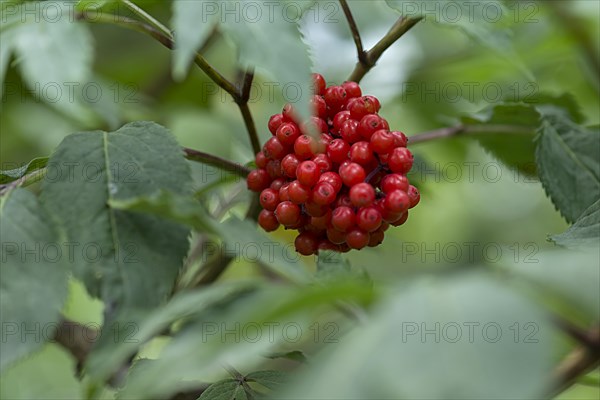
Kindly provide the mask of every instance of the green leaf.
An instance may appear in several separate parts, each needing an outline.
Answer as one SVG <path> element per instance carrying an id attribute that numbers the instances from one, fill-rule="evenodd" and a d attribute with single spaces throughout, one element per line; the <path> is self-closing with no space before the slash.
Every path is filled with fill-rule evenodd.
<path id="1" fill-rule="evenodd" d="M 201 395 L 197 400 L 245 400 L 248 398 L 243 387 L 237 379 L 226 379 L 217 382 L 209 386 Z"/>
<path id="2" fill-rule="evenodd" d="M 79 0 L 75 6 L 75 10 L 78 12 L 88 12 L 94 10 L 98 10 L 110 3 L 115 3 L 119 0 Z"/>
<path id="3" fill-rule="evenodd" d="M 21 178 L 26 175 L 34 171 L 42 169 L 47 165 L 49 157 L 40 157 L 32 160 L 28 163 L 20 167 L 8 170 L 4 170 L 0 171 L 0 184 L 6 184 Z"/>
<path id="4" fill-rule="evenodd" d="M 23 189 L 17 189 L 10 192 L 1 199 L 0 212 L 1 251 L 0 256 L 2 260 L 0 288 L 0 323 L 2 327 L 2 340 L 0 344 L 0 370 L 4 370 L 8 365 L 38 349 L 52 336 L 60 316 L 60 311 L 66 299 L 67 291 L 67 277 L 63 249 L 58 241 L 59 237 L 47 213 L 41 207 L 33 194 Z"/>
<path id="5" fill-rule="evenodd" d="M 14 45 L 14 33 L 11 29 L 7 31 L 2 31 L 0 37 L 0 96 L 3 96 L 4 84 L 4 77 L 5 77 L 11 55 L 13 51 Z M 4 18 L 1 15 L 0 18 Z"/>
<path id="6" fill-rule="evenodd" d="M 303 363 L 305 363 L 308 361 L 307 358 L 303 352 L 299 350 L 293 350 L 295 351 L 283 352 L 276 352 L 267 354 L 266 357 L 272 359 L 283 358 Z"/>
<path id="7" fill-rule="evenodd" d="M 575 222 L 587 208 L 600 198 L 600 133 L 600 128 L 584 128 L 561 116 L 544 116 L 537 140 L 536 158 L 540 179 L 546 192 L 556 207 L 569 223 Z"/>
<path id="8" fill-rule="evenodd" d="M 531 105 L 515 103 L 497 105 L 487 111 L 484 115 L 477 118 L 463 118 L 462 122 L 465 124 L 470 134 L 473 134 L 484 148 L 505 164 L 528 175 L 535 174 L 535 151 L 534 136 L 540 124 L 540 113 Z"/>
<path id="9" fill-rule="evenodd" d="M 594 246 L 598 246 L 600 242 L 600 200 L 598 200 L 586 210 L 583 213 L 575 223 L 566 231 L 561 234 L 551 236 L 550 239 L 560 245 L 571 248 Z"/>
<path id="10" fill-rule="evenodd" d="M 172 23 L 174 28 L 175 42 L 176 46 L 173 57 L 173 77 L 178 80 L 183 80 L 187 74 L 190 66 L 200 46 L 207 38 L 211 30 L 218 21 L 215 13 L 207 13 L 208 10 L 214 7 L 218 7 L 219 3 L 207 3 L 184 0 L 175 0 L 173 3 L 173 18 Z"/>
<path id="11" fill-rule="evenodd" d="M 65 228 L 68 240 L 73 243 L 73 274 L 84 283 L 91 295 L 101 298 L 109 307 L 108 312 L 115 312 L 119 306 L 144 309 L 151 308 L 161 303 L 169 293 L 187 252 L 189 230 L 178 224 L 151 216 L 116 210 L 109 205 L 111 200 L 122 200 L 165 190 L 181 194 L 191 194 L 191 179 L 188 165 L 176 141 L 164 127 L 151 122 L 133 122 L 112 133 L 96 131 L 73 134 L 64 139 L 50 159 L 49 166 L 42 188 L 42 199 L 48 210 Z"/>
<path id="12" fill-rule="evenodd" d="M 245 376 L 246 380 L 251 382 L 255 382 L 267 388 L 272 389 L 276 389 L 281 386 L 287 382 L 289 377 L 287 373 L 283 371 L 271 370 L 265 370 L 261 371 L 257 371 L 250 373 Z"/>
<path id="13" fill-rule="evenodd" d="M 459 399 L 535 398 L 542 397 L 552 365 L 551 348 L 551 325 L 543 311 L 526 298 L 508 289 L 505 285 L 480 274 L 462 274 L 453 278 L 446 276 L 442 279 L 422 279 L 394 288 L 393 297 L 375 310 L 367 325 L 360 326 L 345 336 L 338 344 L 327 349 L 317 356 L 303 374 L 298 373 L 297 384 L 292 386 L 284 393 L 277 393 L 277 398 L 328 399 L 378 399 L 382 398 Z"/>
<path id="14" fill-rule="evenodd" d="M 579 106 L 574 96 L 570 93 L 564 93 L 560 95 L 554 95 L 546 93 L 539 93 L 534 96 L 522 98 L 522 101 L 528 104 L 534 105 L 541 115 L 557 114 L 562 114 L 564 117 L 569 118 L 575 122 L 582 123 L 585 119 Z"/>

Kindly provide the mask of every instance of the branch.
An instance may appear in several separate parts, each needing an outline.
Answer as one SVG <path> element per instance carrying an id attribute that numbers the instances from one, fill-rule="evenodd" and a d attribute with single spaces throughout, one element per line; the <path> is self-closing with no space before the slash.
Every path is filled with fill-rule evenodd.
<path id="1" fill-rule="evenodd" d="M 437 129 L 416 134 L 408 137 L 409 144 L 415 144 L 434 140 L 462 135 L 473 134 L 504 134 L 527 135 L 532 135 L 532 130 L 528 127 L 516 125 L 490 125 L 486 124 L 476 125 L 460 125 Z"/>
<path id="2" fill-rule="evenodd" d="M 367 56 L 367 54 L 364 50 L 360 34 L 357 26 L 348 4 L 346 0 L 340 0 L 340 4 L 342 8 L 349 25 L 356 47 L 357 51 L 357 55 L 360 63 L 367 65 L 369 62 Z"/>
<path id="3" fill-rule="evenodd" d="M 188 148 L 183 148 L 185 158 L 191 161 L 201 162 L 202 163 L 213 166 L 226 171 L 231 172 L 245 178 L 249 174 L 251 169 L 244 166 L 225 159 L 220 157 Z"/>
<path id="4" fill-rule="evenodd" d="M 416 24 L 423 19 L 422 17 L 412 18 L 401 16 L 382 39 L 372 48 L 366 53 L 365 60 L 359 60 L 350 76 L 347 80 L 359 83 L 360 81 L 375 65 L 384 52 L 396 41 L 412 28 Z"/>

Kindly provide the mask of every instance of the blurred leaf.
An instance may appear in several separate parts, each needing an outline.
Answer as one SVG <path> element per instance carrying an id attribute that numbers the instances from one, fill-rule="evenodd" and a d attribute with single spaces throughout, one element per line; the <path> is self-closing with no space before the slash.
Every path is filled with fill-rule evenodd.
<path id="1" fill-rule="evenodd" d="M 250 373 L 245 376 L 246 380 L 257 383 L 267 388 L 272 389 L 276 389 L 286 383 L 290 379 L 287 373 L 283 371 L 271 370 L 265 370 L 263 371 L 258 371 Z"/>
<path id="2" fill-rule="evenodd" d="M 527 299 L 510 290 L 503 284 L 477 274 L 463 275 L 448 279 L 424 279 L 399 287 L 392 291 L 393 297 L 377 309 L 367 325 L 360 326 L 343 338 L 338 345 L 328 348 L 316 357 L 303 375 L 298 374 L 298 383 L 283 393 L 277 393 L 277 398 L 335 399 L 395 399 L 399 398 L 458 399 L 535 398 L 542 396 L 552 364 L 551 351 L 553 343 L 549 338 L 551 328 L 544 312 Z M 536 329 L 533 335 L 527 325 Z"/>
<path id="3" fill-rule="evenodd" d="M 571 248 L 584 247 L 598 245 L 600 242 L 600 200 L 598 200 L 586 210 L 583 213 L 575 223 L 566 231 L 561 234 L 551 236 L 550 239 L 559 245 Z"/>
<path id="4" fill-rule="evenodd" d="M 17 180 L 30 173 L 44 168 L 48 162 L 49 157 L 40 157 L 32 160 L 26 164 L 18 168 L 8 170 L 4 170 L 0 171 L 0 184 L 5 184 Z"/>
<path id="5" fill-rule="evenodd" d="M 463 123 L 485 149 L 507 165 L 529 175 L 535 174 L 535 151 L 534 136 L 540 124 L 540 115 L 533 105 L 518 104 L 514 103 L 497 105 L 487 111 L 484 116 L 477 118 L 463 118 Z"/>
<path id="6" fill-rule="evenodd" d="M 107 204 L 112 200 L 122 200 L 150 194 L 162 189 L 181 194 L 191 194 L 189 167 L 177 143 L 165 128 L 152 122 L 133 122 L 114 132 L 87 132 L 73 134 L 64 139 L 50 159 L 46 176 L 42 186 L 42 199 L 49 212 L 65 226 L 68 240 L 74 244 L 73 271 L 75 276 L 85 283 L 89 293 L 105 301 L 109 315 L 118 307 L 151 308 L 161 303 L 169 293 L 187 252 L 189 230 L 180 225 L 150 216 L 116 210 Z"/>
<path id="7" fill-rule="evenodd" d="M 75 6 L 75 10 L 78 12 L 83 12 L 95 10 L 99 10 L 100 9 L 109 3 L 114 3 L 119 0 L 79 0 Z"/>
<path id="8" fill-rule="evenodd" d="M 0 288 L 0 318 L 2 329 L 2 340 L 0 344 L 0 370 L 4 370 L 8 365 L 41 347 L 47 339 L 51 339 L 60 317 L 60 311 L 66 299 L 67 291 L 67 277 L 61 245 L 57 241 L 59 237 L 51 222 L 51 218 L 40 206 L 37 199 L 32 193 L 22 189 L 17 189 L 2 197 L 0 205 L 1 256 L 2 260 Z"/>
<path id="9" fill-rule="evenodd" d="M 582 123 L 585 119 L 575 98 L 571 93 L 564 93 L 560 95 L 554 95 L 546 93 L 539 93 L 529 99 L 527 95 L 522 101 L 528 104 L 535 106 L 538 112 L 542 115 L 555 114 L 562 114 L 565 118 L 569 118 L 575 122 Z"/>
<path id="10" fill-rule="evenodd" d="M 173 57 L 173 76 L 178 80 L 184 79 L 188 72 L 190 66 L 200 46 L 208 37 L 212 28 L 218 23 L 217 14 L 206 12 L 215 7 L 219 7 L 219 4 L 215 2 L 210 3 L 185 0 L 175 0 L 172 5 L 173 9 L 173 18 L 172 23 L 174 31 L 176 47 Z"/>
<path id="11" fill-rule="evenodd" d="M 225 379 L 210 385 L 201 395 L 197 400 L 246 400 L 248 397 L 243 387 L 237 379 Z"/>
<path id="12" fill-rule="evenodd" d="M 540 179 L 546 192 L 556 207 L 569 223 L 577 220 L 587 208 L 600 198 L 600 133 L 600 129 L 584 128 L 565 118 L 558 116 L 544 116 L 537 141 L 536 158 Z"/>
<path id="13" fill-rule="evenodd" d="M 308 361 L 307 358 L 303 352 L 299 350 L 293 350 L 295 351 L 284 352 L 280 352 L 270 353 L 266 355 L 266 357 L 272 359 L 283 358 L 303 363 L 305 363 Z"/>
<path id="14" fill-rule="evenodd" d="M 7 31 L 2 31 L 0 35 L 0 97 L 3 96 L 4 88 L 4 77 L 5 77 L 9 62 L 14 46 L 14 33 L 12 29 Z M 3 14 L 0 18 L 4 18 Z"/>

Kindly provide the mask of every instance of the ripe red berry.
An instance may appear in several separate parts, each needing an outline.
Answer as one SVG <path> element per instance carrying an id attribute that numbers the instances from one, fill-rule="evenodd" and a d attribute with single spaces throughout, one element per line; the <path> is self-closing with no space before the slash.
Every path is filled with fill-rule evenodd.
<path id="1" fill-rule="evenodd" d="M 259 197 L 260 203 L 263 208 L 270 211 L 274 211 L 279 203 L 279 196 L 278 191 L 268 188 L 262 191 Z"/>
<path id="2" fill-rule="evenodd" d="M 315 227 L 322 230 L 326 230 L 330 224 L 332 212 L 328 207 L 327 210 L 322 216 L 316 217 L 311 217 L 310 224 Z"/>
<path id="3" fill-rule="evenodd" d="M 282 114 L 276 114 L 271 116 L 268 122 L 268 128 L 272 135 L 275 135 L 277 130 L 282 123 L 284 122 L 284 118 Z"/>
<path id="4" fill-rule="evenodd" d="M 336 192 L 334 187 L 329 182 L 321 181 L 316 184 L 313 190 L 312 195 L 312 201 L 319 205 L 326 205 L 330 204 L 334 202 L 336 198 Z"/>
<path id="5" fill-rule="evenodd" d="M 312 76 L 313 86 L 313 90 L 315 95 L 324 95 L 326 87 L 326 82 L 324 78 L 321 74 L 315 73 L 313 73 Z"/>
<path id="6" fill-rule="evenodd" d="M 294 179 L 296 178 L 296 170 L 301 161 L 298 158 L 295 154 L 288 154 L 281 160 L 281 167 L 282 171 L 286 177 Z"/>
<path id="7" fill-rule="evenodd" d="M 306 135 L 310 135 L 315 132 L 318 133 L 328 133 L 328 125 L 324 119 L 313 116 L 309 120 L 304 122 L 300 125 L 300 129 L 301 133 Z"/>
<path id="8" fill-rule="evenodd" d="M 263 152 L 265 156 L 269 159 L 276 159 L 281 160 L 287 153 L 286 146 L 276 137 L 271 137 L 265 144 L 263 147 Z"/>
<path id="9" fill-rule="evenodd" d="M 398 189 L 387 194 L 384 201 L 384 208 L 394 213 L 402 213 L 409 209 L 410 203 L 410 199 L 407 193 Z"/>
<path id="10" fill-rule="evenodd" d="M 318 252 L 322 250 L 335 251 L 339 252 L 340 251 L 339 245 L 337 245 L 333 243 L 329 240 L 328 239 L 324 239 L 319 242 L 318 248 Z"/>
<path id="11" fill-rule="evenodd" d="M 283 201 L 276 207 L 275 214 L 279 223 L 287 227 L 291 227 L 301 222 L 301 211 L 299 206 L 289 201 Z"/>
<path id="12" fill-rule="evenodd" d="M 358 83 L 351 81 L 347 81 L 342 84 L 342 86 L 346 91 L 347 97 L 350 98 L 354 98 L 359 97 L 363 94 Z"/>
<path id="13" fill-rule="evenodd" d="M 316 154 L 312 151 L 316 148 L 315 140 L 311 137 L 306 135 L 302 135 L 297 138 L 294 144 L 294 151 L 296 155 L 297 155 L 299 159 L 307 159 L 311 158 Z"/>
<path id="14" fill-rule="evenodd" d="M 265 169 L 271 178 L 271 179 L 275 179 L 281 177 L 283 174 L 281 168 L 281 162 L 278 160 L 269 160 Z"/>
<path id="15" fill-rule="evenodd" d="M 374 232 L 370 233 L 370 239 L 368 245 L 370 247 L 375 247 L 379 245 L 383 242 L 384 236 L 384 232 L 381 230 L 377 230 Z"/>
<path id="16" fill-rule="evenodd" d="M 406 192 L 409 188 L 409 184 L 408 180 L 405 175 L 395 174 L 388 174 L 383 177 L 380 184 L 380 187 L 383 192 L 387 194 L 395 190 L 401 190 Z"/>
<path id="17" fill-rule="evenodd" d="M 282 114 L 283 117 L 285 122 L 295 122 L 298 120 L 296 111 L 295 110 L 292 104 L 288 103 L 283 107 Z"/>
<path id="18" fill-rule="evenodd" d="M 350 231 L 346 234 L 346 243 L 353 249 L 361 249 L 367 246 L 369 242 L 370 238 L 370 234 L 364 231 L 359 228 L 355 228 Z"/>
<path id="19" fill-rule="evenodd" d="M 409 172 L 412 167 L 413 163 L 413 156 L 411 152 L 406 148 L 402 147 L 396 147 L 390 154 L 388 160 L 388 165 L 391 170 L 396 173 L 405 174 Z"/>
<path id="20" fill-rule="evenodd" d="M 268 160 L 262 151 L 260 151 L 256 154 L 255 159 L 255 163 L 258 168 L 262 168 L 263 169 L 266 167 Z"/>
<path id="21" fill-rule="evenodd" d="M 342 86 L 331 86 L 325 90 L 324 98 L 326 102 L 329 107 L 336 111 L 341 110 L 345 105 L 348 99 L 346 91 Z"/>
<path id="22" fill-rule="evenodd" d="M 367 183 L 362 182 L 352 186 L 349 193 L 352 204 L 357 207 L 363 207 L 371 205 L 375 199 L 375 191 L 371 185 Z"/>
<path id="23" fill-rule="evenodd" d="M 389 131 L 385 130 L 379 130 L 374 132 L 370 140 L 371 147 L 375 153 L 384 154 L 391 152 L 394 147 L 395 142 L 394 137 Z"/>
<path id="24" fill-rule="evenodd" d="M 356 218 L 356 223 L 358 227 L 367 232 L 373 232 L 377 230 L 381 226 L 382 220 L 382 216 L 380 211 L 375 207 L 362 207 L 358 212 Z"/>
<path id="25" fill-rule="evenodd" d="M 290 201 L 289 194 L 289 185 L 290 184 L 286 183 L 279 189 L 279 198 L 280 202 L 286 201 Z"/>
<path id="26" fill-rule="evenodd" d="M 346 141 L 342 139 L 333 139 L 327 147 L 327 155 L 333 162 L 337 163 L 341 163 L 348 159 L 350 149 L 350 145 Z"/>
<path id="27" fill-rule="evenodd" d="M 368 114 L 363 117 L 360 121 L 358 127 L 358 131 L 361 136 L 369 141 L 374 132 L 382 129 L 386 130 L 389 129 L 389 126 L 385 120 L 376 114 Z"/>
<path id="28" fill-rule="evenodd" d="M 353 207 L 353 205 L 350 199 L 349 194 L 345 193 L 339 195 L 334 204 L 334 207 L 341 207 L 343 206 L 351 208 Z"/>
<path id="29" fill-rule="evenodd" d="M 339 174 L 343 182 L 346 186 L 351 187 L 355 185 L 364 181 L 366 177 L 365 169 L 360 165 L 352 162 L 345 165 L 341 165 L 339 170 Z"/>
<path id="30" fill-rule="evenodd" d="M 308 232 L 302 232 L 296 237 L 295 242 L 295 247 L 298 253 L 306 256 L 314 254 L 317 252 L 318 246 L 319 241 L 315 234 Z"/>
<path id="31" fill-rule="evenodd" d="M 326 118 L 327 116 L 327 105 L 325 101 L 322 96 L 318 95 L 315 95 L 311 98 L 310 103 L 311 109 L 313 114 L 320 118 Z"/>
<path id="32" fill-rule="evenodd" d="M 406 147 L 407 145 L 408 140 L 406 136 L 403 132 L 397 131 L 391 131 L 390 133 L 393 135 L 394 139 L 394 147 Z"/>
<path id="33" fill-rule="evenodd" d="M 342 125 L 340 132 L 341 137 L 348 143 L 352 144 L 359 141 L 363 139 L 358 130 L 359 122 L 355 120 L 346 120 Z"/>
<path id="34" fill-rule="evenodd" d="M 280 225 L 273 211 L 261 210 L 258 217 L 258 222 L 261 227 L 267 232 L 275 231 Z"/>
<path id="35" fill-rule="evenodd" d="M 353 144 L 350 149 L 350 160 L 361 165 L 365 166 L 369 165 L 375 161 L 375 157 L 373 151 L 369 142 L 364 141 L 360 141 Z"/>
<path id="36" fill-rule="evenodd" d="M 276 190 L 278 193 L 282 186 L 286 184 L 286 181 L 282 178 L 278 178 L 274 180 L 273 180 L 270 185 L 270 188 Z"/>
<path id="37" fill-rule="evenodd" d="M 310 201 L 304 204 L 306 212 L 310 217 L 321 217 L 325 215 L 331 209 L 326 205 L 320 205 Z"/>
<path id="38" fill-rule="evenodd" d="M 356 217 L 354 211 L 349 207 L 342 206 L 334 209 L 332 213 L 331 222 L 332 226 L 337 230 L 341 232 L 345 232 L 354 226 L 356 222 Z"/>
<path id="39" fill-rule="evenodd" d="M 324 173 L 331 170 L 332 166 L 332 163 L 329 157 L 325 154 L 321 153 L 322 154 L 317 154 L 312 160 L 317 166 L 320 174 Z"/>
<path id="40" fill-rule="evenodd" d="M 420 194 L 418 189 L 414 186 L 410 185 L 407 192 L 408 196 L 410 200 L 410 204 L 409 208 L 413 208 L 414 207 L 419 203 L 420 199 Z"/>
<path id="41" fill-rule="evenodd" d="M 300 131 L 296 124 L 292 122 L 287 122 L 280 125 L 276 132 L 276 137 L 283 145 L 288 147 L 293 145 L 295 141 L 300 135 Z"/>
<path id="42" fill-rule="evenodd" d="M 308 160 L 310 161 L 304 161 L 299 164 L 296 171 L 296 178 L 300 183 L 309 187 L 313 187 L 318 181 L 320 174 L 319 168 L 315 162 Z"/>
<path id="43" fill-rule="evenodd" d="M 346 233 L 344 232 L 339 231 L 336 229 L 332 227 L 331 227 L 327 229 L 326 234 L 328 240 L 335 244 L 340 244 L 345 243 L 346 239 Z"/>
<path id="44" fill-rule="evenodd" d="M 334 115 L 332 124 L 333 126 L 332 132 L 339 135 L 344 122 L 350 120 L 350 112 L 348 111 L 341 111 Z"/>
<path id="45" fill-rule="evenodd" d="M 390 223 L 393 226 L 399 226 L 403 224 L 407 221 L 409 214 L 409 212 L 407 211 L 403 213 L 397 220 Z"/>
<path id="46" fill-rule="evenodd" d="M 269 175 L 265 169 L 258 169 L 250 172 L 247 178 L 247 186 L 249 190 L 256 192 L 260 192 L 268 187 L 271 183 L 271 179 Z"/>
<path id="47" fill-rule="evenodd" d="M 329 171 L 324 173 L 319 177 L 319 182 L 323 181 L 329 183 L 333 186 L 336 193 L 339 192 L 342 187 L 343 183 L 342 180 L 338 174 L 334 172 Z"/>
<path id="48" fill-rule="evenodd" d="M 311 191 L 309 187 L 302 185 L 298 180 L 294 180 L 296 181 L 291 182 L 288 188 L 288 192 L 289 200 L 296 204 L 301 204 L 305 203 L 310 199 Z"/>

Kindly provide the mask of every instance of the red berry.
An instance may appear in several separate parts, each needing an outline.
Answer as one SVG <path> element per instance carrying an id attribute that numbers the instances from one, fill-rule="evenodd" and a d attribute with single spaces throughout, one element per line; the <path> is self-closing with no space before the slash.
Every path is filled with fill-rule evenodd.
<path id="1" fill-rule="evenodd" d="M 333 186 L 336 193 L 339 192 L 342 187 L 343 184 L 341 179 L 339 175 L 338 174 L 334 172 L 329 171 L 324 173 L 319 177 L 319 182 L 323 181 L 329 183 Z"/>
<path id="2" fill-rule="evenodd" d="M 260 192 L 268 187 L 271 183 L 271 179 L 269 175 L 265 169 L 258 169 L 250 172 L 247 178 L 247 186 L 249 190 L 256 192 Z"/>
<path id="3" fill-rule="evenodd" d="M 276 190 L 278 193 L 282 186 L 286 184 L 286 181 L 282 178 L 278 178 L 274 180 L 273 180 L 271 184 L 270 183 L 270 188 Z"/>
<path id="4" fill-rule="evenodd" d="M 286 201 L 290 201 L 289 194 L 289 184 L 285 183 L 279 190 L 279 198 L 281 202 Z"/>
<path id="5" fill-rule="evenodd" d="M 283 107 L 282 114 L 285 122 L 295 122 L 298 120 L 296 112 L 292 104 L 288 103 Z"/>
<path id="6" fill-rule="evenodd" d="M 261 227 L 267 232 L 275 231 L 280 225 L 273 211 L 261 210 L 258 217 L 258 222 Z"/>
<path id="7" fill-rule="evenodd" d="M 297 180 L 291 182 L 288 188 L 288 192 L 289 200 L 296 204 L 302 204 L 307 202 L 310 198 L 311 193 L 310 188 L 303 185 Z"/>
<path id="8" fill-rule="evenodd" d="M 420 194 L 418 189 L 414 186 L 410 185 L 407 192 L 408 196 L 410 200 L 410 204 L 409 208 L 413 208 L 414 207 L 419 203 L 420 199 Z"/>
<path id="9" fill-rule="evenodd" d="M 330 209 L 328 206 L 324 205 L 320 205 L 310 201 L 304 204 L 305 208 L 307 214 L 311 217 L 321 217 L 325 215 Z"/>
<path id="10" fill-rule="evenodd" d="M 350 145 L 346 141 L 342 139 L 333 139 L 327 147 L 327 154 L 332 161 L 336 163 L 341 163 L 348 159 L 350 149 Z"/>
<path id="11" fill-rule="evenodd" d="M 324 239 L 319 242 L 318 249 L 318 251 L 324 250 L 335 251 L 339 252 L 340 250 L 339 246 L 333 243 L 327 239 Z"/>
<path id="12" fill-rule="evenodd" d="M 277 137 L 271 137 L 265 144 L 263 147 L 263 152 L 266 157 L 270 159 L 276 159 L 280 160 L 287 154 L 286 147 Z"/>
<path id="13" fill-rule="evenodd" d="M 279 196 L 278 191 L 268 188 L 262 191 L 259 198 L 261 206 L 265 209 L 270 211 L 274 211 L 279 203 Z"/>
<path id="14" fill-rule="evenodd" d="M 287 227 L 292 227 L 300 222 L 301 222 L 301 211 L 299 206 L 289 201 L 283 201 L 276 207 L 275 214 L 279 223 Z"/>
<path id="15" fill-rule="evenodd" d="M 384 201 L 384 208 L 394 213 L 402 213 L 409 209 L 410 203 L 410 199 L 407 193 L 398 189 L 387 194 Z"/>
<path id="16" fill-rule="evenodd" d="M 313 114 L 320 118 L 326 118 L 327 116 L 327 105 L 325 101 L 322 96 L 318 95 L 315 95 L 311 98 L 310 103 L 311 109 Z"/>
<path id="17" fill-rule="evenodd" d="M 318 181 L 320 174 L 319 168 L 315 162 L 308 160 L 310 161 L 304 161 L 299 164 L 296 171 L 296 178 L 300 183 L 309 187 L 313 187 Z"/>
<path id="18" fill-rule="evenodd" d="M 332 226 L 337 230 L 341 232 L 345 232 L 349 229 L 355 226 L 356 221 L 356 217 L 354 211 L 349 207 L 342 206 L 334 209 L 332 213 L 331 222 Z"/>
<path id="19" fill-rule="evenodd" d="M 393 132 L 389 132 L 393 135 L 394 139 L 394 147 L 406 147 L 407 145 L 408 140 L 406 136 L 403 132 L 397 131 L 391 131 Z"/>
<path id="20" fill-rule="evenodd" d="M 324 78 L 321 74 L 315 73 L 313 73 L 312 76 L 313 86 L 313 90 L 315 95 L 324 95 L 326 87 L 326 82 Z"/>
<path id="21" fill-rule="evenodd" d="M 363 97 L 366 104 L 368 110 L 372 113 L 376 113 L 380 110 L 381 106 L 379 101 L 376 97 L 369 95 L 367 95 Z"/>
<path id="22" fill-rule="evenodd" d="M 320 174 L 324 173 L 331 170 L 332 166 L 332 163 L 329 157 L 325 154 L 321 153 L 322 154 L 317 154 L 312 160 L 317 166 Z"/>
<path id="23" fill-rule="evenodd" d="M 306 135 L 310 135 L 314 132 L 320 133 L 324 133 L 328 132 L 328 126 L 324 119 L 315 116 L 311 116 L 309 120 L 302 123 L 300 129 L 301 133 Z"/>
<path id="24" fill-rule="evenodd" d="M 348 111 L 341 111 L 334 115 L 333 122 L 332 121 L 333 127 L 332 132 L 339 135 L 343 125 L 346 121 L 350 120 L 350 112 Z"/>
<path id="25" fill-rule="evenodd" d="M 271 116 L 268 122 L 268 128 L 272 135 L 275 135 L 277 130 L 282 123 L 284 122 L 284 118 L 282 114 L 276 114 Z"/>
<path id="26" fill-rule="evenodd" d="M 359 228 L 367 232 L 373 232 L 377 230 L 381 226 L 382 220 L 382 216 L 380 211 L 375 207 L 362 207 L 358 212 L 356 218 L 356 222 Z"/>
<path id="27" fill-rule="evenodd" d="M 325 90 L 324 98 L 328 106 L 334 110 L 341 110 L 345 105 L 348 99 L 346 91 L 342 86 L 331 86 Z"/>
<path id="28" fill-rule="evenodd" d="M 353 144 L 350 149 L 350 161 L 366 166 L 376 161 L 374 154 L 369 142 L 360 141 Z"/>
<path id="29" fill-rule="evenodd" d="M 315 254 L 318 248 L 318 244 L 319 242 L 317 238 L 313 233 L 309 232 L 303 232 L 298 235 L 295 240 L 295 247 L 297 252 L 301 254 L 306 256 L 310 255 Z"/>
<path id="30" fill-rule="evenodd" d="M 384 232 L 381 230 L 377 230 L 374 232 L 370 233 L 370 239 L 368 245 L 370 247 L 375 247 L 379 245 L 383 242 L 384 236 Z"/>
<path id="31" fill-rule="evenodd" d="M 280 125 L 276 132 L 276 136 L 279 141 L 284 145 L 289 147 L 293 145 L 295 141 L 300 135 L 300 131 L 295 123 L 291 122 L 287 122 Z"/>
<path id="32" fill-rule="evenodd" d="M 359 97 L 363 94 L 358 83 L 351 81 L 347 81 L 342 84 L 342 86 L 346 91 L 347 97 L 350 98 L 354 98 Z"/>
<path id="33" fill-rule="evenodd" d="M 374 132 L 370 140 L 371 147 L 374 152 L 381 154 L 385 154 L 390 152 L 395 146 L 395 140 L 393 135 L 389 131 L 385 130 L 379 130 Z"/>
<path id="34" fill-rule="evenodd" d="M 296 179 L 296 170 L 301 161 L 298 158 L 295 154 L 288 154 L 281 160 L 281 168 L 283 173 L 289 178 Z"/>
<path id="35" fill-rule="evenodd" d="M 326 230 L 328 227 L 330 223 L 332 214 L 330 209 L 326 209 L 328 210 L 322 216 L 316 217 L 311 217 L 311 225 L 315 226 L 317 228 L 322 230 Z"/>
<path id="36" fill-rule="evenodd" d="M 281 163 L 279 160 L 269 160 L 267 164 L 266 168 L 265 168 L 267 172 L 272 179 L 274 179 L 278 178 L 282 176 Z"/>
<path id="37" fill-rule="evenodd" d="M 342 232 L 339 231 L 332 227 L 331 227 L 327 229 L 326 234 L 327 238 L 333 243 L 336 244 L 340 244 L 345 243 L 346 239 L 346 233 Z"/>
<path id="38" fill-rule="evenodd" d="M 339 174 L 343 182 L 346 186 L 351 187 L 355 185 L 364 181 L 366 177 L 365 169 L 360 165 L 352 162 L 345 165 L 340 166 Z"/>
<path id="39" fill-rule="evenodd" d="M 350 111 L 352 118 L 358 120 L 369 114 L 374 114 L 378 112 L 380 108 L 379 101 L 375 97 L 371 96 L 363 96 L 363 97 L 351 99 L 348 102 L 346 107 L 348 111 Z"/>
<path id="40" fill-rule="evenodd" d="M 336 194 L 335 188 L 331 184 L 327 182 L 322 181 L 317 183 L 313 190 L 312 195 L 312 201 L 319 205 L 326 205 L 330 204 L 334 202 L 336 198 Z"/>
<path id="41" fill-rule="evenodd" d="M 388 160 L 388 165 L 392 171 L 396 173 L 405 174 L 409 172 L 412 167 L 413 163 L 413 156 L 411 152 L 406 148 L 402 147 L 396 147 L 390 154 Z"/>
<path id="42" fill-rule="evenodd" d="M 406 211 L 395 221 L 391 222 L 391 225 L 394 226 L 399 226 L 403 224 L 407 221 L 409 215 L 408 211 Z"/>
<path id="43" fill-rule="evenodd" d="M 358 228 L 350 230 L 346 235 L 346 243 L 353 249 L 362 249 L 368 245 L 370 238 L 370 234 Z"/>
<path id="44" fill-rule="evenodd" d="M 316 148 L 315 140 L 311 137 L 306 135 L 302 135 L 297 138 L 294 144 L 294 151 L 296 155 L 297 155 L 299 159 L 307 159 L 311 158 L 316 154 L 312 151 Z"/>
<path id="45" fill-rule="evenodd" d="M 339 195 L 334 204 L 335 207 L 341 207 L 343 206 L 351 208 L 353 207 L 353 205 L 348 194 L 343 194 Z"/>
<path id="46" fill-rule="evenodd" d="M 371 185 L 367 183 L 362 182 L 352 186 L 349 193 L 352 204 L 357 207 L 365 207 L 371 205 L 375 199 L 375 191 Z"/>
<path id="47" fill-rule="evenodd" d="M 395 190 L 401 190 L 406 192 L 409 188 L 409 184 L 408 180 L 405 175 L 395 174 L 388 174 L 383 177 L 380 184 L 380 187 L 383 192 L 387 194 Z"/>
<path id="48" fill-rule="evenodd" d="M 363 117 L 360 121 L 358 127 L 358 131 L 361 136 L 369 141 L 374 132 L 383 129 L 388 130 L 389 126 L 385 120 L 376 114 L 368 114 Z"/>
<path id="49" fill-rule="evenodd" d="M 263 169 L 266 167 L 268 160 L 262 151 L 260 151 L 256 154 L 255 159 L 255 163 L 257 167 Z"/>

